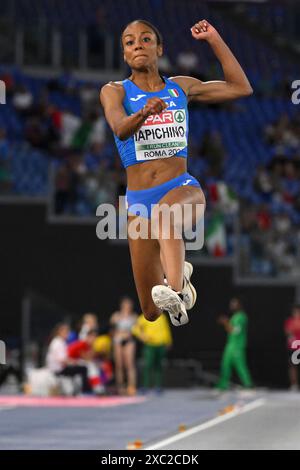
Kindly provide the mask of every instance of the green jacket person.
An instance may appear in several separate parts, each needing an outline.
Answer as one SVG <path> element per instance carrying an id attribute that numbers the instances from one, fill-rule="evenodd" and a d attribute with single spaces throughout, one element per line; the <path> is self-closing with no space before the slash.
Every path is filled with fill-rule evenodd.
<path id="1" fill-rule="evenodd" d="M 228 390 L 230 383 L 230 379 L 234 368 L 243 386 L 246 388 L 252 387 L 252 381 L 249 370 L 247 366 L 246 354 L 247 338 L 247 330 L 248 318 L 242 307 L 241 302 L 238 298 L 232 298 L 229 307 L 232 314 L 231 318 L 224 316 L 219 317 L 218 322 L 223 325 L 228 334 L 226 345 L 223 354 L 221 365 L 221 374 L 220 379 L 216 387 L 221 390 Z"/>

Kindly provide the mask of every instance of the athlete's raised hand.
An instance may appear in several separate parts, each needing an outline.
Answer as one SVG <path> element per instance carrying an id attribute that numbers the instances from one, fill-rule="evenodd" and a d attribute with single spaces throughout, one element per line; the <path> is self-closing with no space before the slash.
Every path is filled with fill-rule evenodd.
<path id="1" fill-rule="evenodd" d="M 150 116 L 150 115 L 154 115 L 161 114 L 162 111 L 168 107 L 168 105 L 161 99 L 157 97 L 155 97 L 147 100 L 146 104 L 142 109 L 143 116 L 146 118 Z"/>
<path id="2" fill-rule="evenodd" d="M 208 21 L 204 19 L 194 24 L 191 28 L 192 35 L 194 39 L 199 40 L 205 40 L 209 42 L 216 37 L 219 37 L 219 33 L 217 31 Z"/>

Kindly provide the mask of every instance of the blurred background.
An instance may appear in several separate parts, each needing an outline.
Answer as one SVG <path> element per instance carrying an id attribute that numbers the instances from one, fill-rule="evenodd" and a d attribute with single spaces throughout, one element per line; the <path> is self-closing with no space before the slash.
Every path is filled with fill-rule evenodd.
<path id="1" fill-rule="evenodd" d="M 194 41 L 189 28 L 199 19 L 206 18 L 221 34 L 241 63 L 254 89 L 253 96 L 223 105 L 191 105 L 190 111 L 189 171 L 202 183 L 207 199 L 205 247 L 188 255 L 194 266 L 193 282 L 198 292 L 198 301 L 191 314 L 191 323 L 182 329 L 172 329 L 173 342 L 163 363 L 165 368 L 164 386 L 170 387 L 214 385 L 218 379 L 221 357 L 226 338 L 224 330 L 217 322 L 218 316 L 228 314 L 229 301 L 234 296 L 240 296 L 248 318 L 248 363 L 255 386 L 289 388 L 288 362 L 285 325 L 294 304 L 300 301 L 300 107 L 292 102 L 292 83 L 300 77 L 300 4 L 296 0 L 247 2 L 184 0 L 1 0 L 0 25 L 0 78 L 6 85 L 6 103 L 0 105 L 0 209 L 1 231 L 0 256 L 0 337 L 7 345 L 7 367 L 0 370 L 0 382 L 6 387 L 14 374 L 18 385 L 27 380 L 28 371 L 43 366 L 53 328 L 59 322 L 66 322 L 74 333 L 75 341 L 83 324 L 82 317 L 87 312 L 95 313 L 98 324 L 92 326 L 113 344 L 105 349 L 105 358 L 112 364 L 106 383 L 113 388 L 116 381 L 113 370 L 115 366 L 113 313 L 118 310 L 121 296 L 129 296 L 133 301 L 132 310 L 140 314 L 126 241 L 100 241 L 96 236 L 96 208 L 100 203 L 109 202 L 118 206 L 118 195 L 125 195 L 126 181 L 111 133 L 106 124 L 99 102 L 99 89 L 107 81 L 125 79 L 129 75 L 120 50 L 120 33 L 127 22 L 141 17 L 154 23 L 162 33 L 165 43 L 159 69 L 164 76 L 189 75 L 205 80 L 222 79 L 222 71 L 208 45 Z M 144 360 L 138 343 L 138 385 Z"/>

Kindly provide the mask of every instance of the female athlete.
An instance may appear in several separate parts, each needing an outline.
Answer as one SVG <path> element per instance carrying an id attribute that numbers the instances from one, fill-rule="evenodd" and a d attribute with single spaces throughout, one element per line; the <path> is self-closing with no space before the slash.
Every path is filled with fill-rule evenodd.
<path id="1" fill-rule="evenodd" d="M 252 94 L 252 89 L 246 76 L 239 63 L 214 27 L 205 20 L 196 22 L 191 28 L 191 34 L 195 41 L 207 41 L 221 65 L 224 73 L 224 81 L 213 81 L 205 82 L 189 76 L 176 76 L 168 78 L 159 74 L 157 59 L 163 55 L 163 46 L 161 34 L 155 26 L 144 20 L 135 20 L 127 25 L 120 36 L 125 60 L 131 70 L 131 77 L 119 82 L 110 82 L 103 86 L 100 93 L 100 98 L 107 121 L 113 132 L 118 150 L 127 174 L 127 188 L 126 197 L 128 212 L 128 225 L 146 221 L 149 237 L 128 236 L 134 278 L 142 310 L 147 320 L 155 321 L 163 311 L 168 312 L 173 325 L 179 326 L 189 322 L 187 311 L 192 308 L 196 300 L 196 292 L 190 280 L 193 269 L 192 265 L 185 261 L 185 245 L 183 237 L 178 237 L 179 218 L 171 217 L 171 228 L 169 236 L 165 236 L 164 221 L 158 209 L 165 207 L 179 207 L 182 212 L 187 205 L 192 208 L 192 224 L 196 223 L 199 217 L 196 206 L 205 207 L 205 198 L 198 181 L 187 172 L 188 134 L 188 102 L 215 103 L 239 98 Z M 155 237 L 150 236 L 153 232 L 157 233 Z"/>

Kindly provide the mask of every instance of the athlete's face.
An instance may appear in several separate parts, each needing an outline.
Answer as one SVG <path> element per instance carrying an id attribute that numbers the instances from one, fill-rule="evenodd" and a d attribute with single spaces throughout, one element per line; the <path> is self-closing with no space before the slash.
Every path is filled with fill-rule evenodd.
<path id="1" fill-rule="evenodd" d="M 142 70 L 152 65 L 156 65 L 158 57 L 162 56 L 162 46 L 157 44 L 157 40 L 155 32 L 148 26 L 142 23 L 133 23 L 127 27 L 123 33 L 122 38 L 124 53 L 124 59 L 130 68 Z"/>

